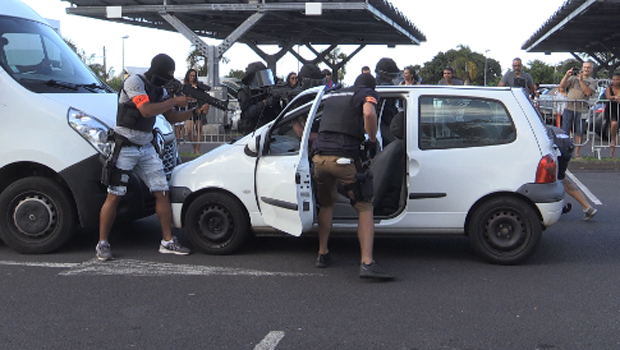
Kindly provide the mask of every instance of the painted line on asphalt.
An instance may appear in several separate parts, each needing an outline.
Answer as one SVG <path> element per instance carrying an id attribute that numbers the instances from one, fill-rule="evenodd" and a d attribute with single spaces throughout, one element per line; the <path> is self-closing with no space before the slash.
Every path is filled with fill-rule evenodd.
<path id="1" fill-rule="evenodd" d="M 596 205 L 602 205 L 602 202 L 575 176 L 569 171 L 567 169 L 566 173 L 566 177 L 567 175 L 581 190 L 588 199 Z"/>
<path id="2" fill-rule="evenodd" d="M 288 277 L 313 276 L 320 276 L 321 274 L 306 273 L 274 272 L 247 269 L 235 268 L 229 268 L 197 265 L 162 263 L 125 259 L 116 259 L 109 261 L 103 262 L 94 259 L 81 263 L 58 263 L 36 262 L 0 261 L 0 265 L 13 266 L 39 267 L 69 269 L 58 274 L 64 276 L 87 275 L 106 275 L 111 276 L 115 275 L 130 276 L 169 276 L 173 275 L 196 276 L 242 276 L 265 277 L 273 276 Z"/>
<path id="3" fill-rule="evenodd" d="M 281 331 L 270 331 L 261 342 L 254 347 L 254 350 L 274 350 L 285 335 L 285 332 Z"/>

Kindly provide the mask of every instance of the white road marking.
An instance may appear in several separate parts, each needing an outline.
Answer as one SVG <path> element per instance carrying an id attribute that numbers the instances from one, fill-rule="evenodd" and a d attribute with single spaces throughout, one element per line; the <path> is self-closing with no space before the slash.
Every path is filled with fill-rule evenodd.
<path id="1" fill-rule="evenodd" d="M 87 275 L 112 275 L 135 276 L 166 276 L 175 275 L 198 276 L 278 276 L 289 277 L 312 276 L 319 276 L 319 274 L 280 272 L 273 272 L 236 268 L 230 268 L 196 265 L 180 264 L 162 263 L 125 259 L 116 259 L 109 261 L 103 262 L 93 259 L 82 263 L 58 263 L 36 262 L 0 261 L 0 265 L 55 268 L 68 269 L 68 271 L 59 272 L 59 275 L 64 276 Z"/>
<path id="2" fill-rule="evenodd" d="M 261 342 L 254 347 L 254 350 L 274 350 L 285 334 L 285 332 L 281 331 L 270 331 Z"/>
<path id="3" fill-rule="evenodd" d="M 588 199 L 596 205 L 602 205 L 602 202 L 579 180 L 569 171 L 567 169 L 566 173 L 566 177 L 567 175 L 581 190 Z"/>

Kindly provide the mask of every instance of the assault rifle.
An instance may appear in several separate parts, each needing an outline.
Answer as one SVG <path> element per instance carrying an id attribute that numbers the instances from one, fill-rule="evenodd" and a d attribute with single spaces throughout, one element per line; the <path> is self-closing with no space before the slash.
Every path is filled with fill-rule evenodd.
<path id="1" fill-rule="evenodd" d="M 277 83 L 279 84 L 264 87 L 259 89 L 251 89 L 251 96 L 253 101 L 260 101 L 271 97 L 274 101 L 282 101 L 284 106 L 289 103 L 293 98 L 303 91 L 301 88 L 297 87 L 292 89 L 287 86 L 283 84 Z"/>
<path id="2" fill-rule="evenodd" d="M 220 100 L 212 96 L 207 93 L 202 89 L 195 89 L 188 85 L 182 83 L 175 79 L 173 79 L 164 86 L 171 94 L 176 95 L 183 94 L 187 96 L 191 97 L 197 100 L 198 105 L 208 104 L 214 107 L 223 111 L 228 111 L 229 100 Z"/>

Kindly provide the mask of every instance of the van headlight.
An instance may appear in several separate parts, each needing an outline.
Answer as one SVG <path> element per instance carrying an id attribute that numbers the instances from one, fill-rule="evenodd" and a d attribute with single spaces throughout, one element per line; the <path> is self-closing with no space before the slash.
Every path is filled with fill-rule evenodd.
<path id="1" fill-rule="evenodd" d="M 95 149 L 106 157 L 110 155 L 112 144 L 107 142 L 107 135 L 110 128 L 98 119 L 88 114 L 78 110 L 70 108 L 68 112 L 68 124 L 95 148 Z"/>

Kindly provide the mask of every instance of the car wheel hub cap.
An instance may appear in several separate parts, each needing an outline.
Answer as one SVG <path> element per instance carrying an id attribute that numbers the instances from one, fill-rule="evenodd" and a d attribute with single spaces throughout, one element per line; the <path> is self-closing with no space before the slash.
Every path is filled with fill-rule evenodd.
<path id="1" fill-rule="evenodd" d="M 43 198 L 38 196 L 25 198 L 20 201 L 15 208 L 13 218 L 16 228 L 22 233 L 26 235 L 35 237 L 46 233 L 53 225 L 56 219 L 53 208 L 49 202 Z"/>

